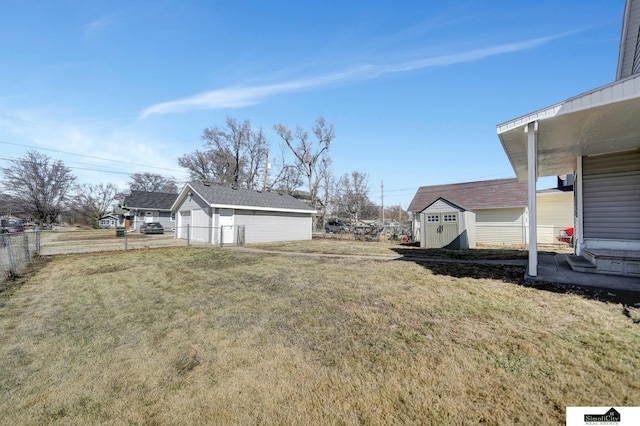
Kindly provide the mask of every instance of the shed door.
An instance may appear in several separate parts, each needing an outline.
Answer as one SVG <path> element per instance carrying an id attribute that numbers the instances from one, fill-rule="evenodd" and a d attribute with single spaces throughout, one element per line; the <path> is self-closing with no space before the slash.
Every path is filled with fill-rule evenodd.
<path id="1" fill-rule="evenodd" d="M 453 242 L 459 236 L 459 214 L 456 212 L 452 212 L 448 213 L 430 213 L 425 215 L 425 222 L 422 226 L 426 226 L 426 239 L 424 247 L 427 248 L 444 248 Z"/>
<path id="2" fill-rule="evenodd" d="M 219 223 L 221 235 L 221 244 L 232 244 L 234 241 L 233 225 L 234 223 L 234 209 L 219 209 Z"/>

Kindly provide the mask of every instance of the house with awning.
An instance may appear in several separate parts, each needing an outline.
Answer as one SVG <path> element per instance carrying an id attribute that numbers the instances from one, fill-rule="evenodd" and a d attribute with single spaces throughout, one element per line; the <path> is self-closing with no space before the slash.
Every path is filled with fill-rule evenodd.
<path id="1" fill-rule="evenodd" d="M 574 223 L 575 231 L 574 236 L 575 256 L 569 256 L 568 261 L 576 271 L 640 277 L 640 42 L 640 0 L 627 0 L 625 5 L 616 79 L 611 83 L 497 125 L 497 133 L 519 181 L 527 181 L 528 211 L 536 212 L 536 181 L 540 177 L 575 173 L 574 192 L 575 200 Z M 537 220 L 536 214 L 530 214 L 529 229 L 530 234 L 528 275 L 536 278 L 538 269 L 537 241 L 535 237 Z"/>

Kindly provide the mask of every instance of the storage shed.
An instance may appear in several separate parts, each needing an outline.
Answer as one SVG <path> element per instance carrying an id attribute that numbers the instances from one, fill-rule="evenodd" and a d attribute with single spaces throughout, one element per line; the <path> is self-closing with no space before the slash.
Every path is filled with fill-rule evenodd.
<path id="1" fill-rule="evenodd" d="M 421 212 L 421 223 L 423 224 L 421 231 L 420 246 L 424 248 L 438 248 L 461 249 L 476 248 L 475 236 L 476 232 L 475 227 L 475 213 L 468 211 L 441 197 Z"/>

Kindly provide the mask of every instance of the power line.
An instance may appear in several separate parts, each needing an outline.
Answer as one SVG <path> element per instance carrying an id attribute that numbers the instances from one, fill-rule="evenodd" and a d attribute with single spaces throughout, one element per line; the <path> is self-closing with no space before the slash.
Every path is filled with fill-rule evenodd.
<path id="1" fill-rule="evenodd" d="M 0 141 L 0 144 L 3 144 L 17 146 L 39 150 L 43 150 L 82 157 L 87 158 L 124 164 L 157 169 L 162 170 L 170 171 L 178 173 L 183 173 L 183 171 L 179 171 L 175 169 L 164 168 L 164 167 L 153 166 L 146 164 L 142 164 L 100 157 L 74 153 L 69 152 L 60 150 L 39 147 L 21 144 L 4 141 Z"/>

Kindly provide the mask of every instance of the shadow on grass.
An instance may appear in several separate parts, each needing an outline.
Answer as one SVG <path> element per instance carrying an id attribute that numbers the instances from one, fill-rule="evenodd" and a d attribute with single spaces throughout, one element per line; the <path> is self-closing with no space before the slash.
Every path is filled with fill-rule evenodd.
<path id="1" fill-rule="evenodd" d="M 492 279 L 539 290 L 562 294 L 574 294 L 589 299 L 609 303 L 621 304 L 627 306 L 640 307 L 640 292 L 624 291 L 600 288 L 584 287 L 573 285 L 542 282 L 533 282 L 525 281 L 526 266 L 444 262 L 415 260 L 414 262 L 429 270 L 436 275 L 444 275 L 459 278 L 484 279 Z M 629 316 L 628 311 L 625 306 L 622 312 Z M 407 257 L 417 257 L 412 254 Z M 636 324 L 640 320 L 634 320 Z"/>

